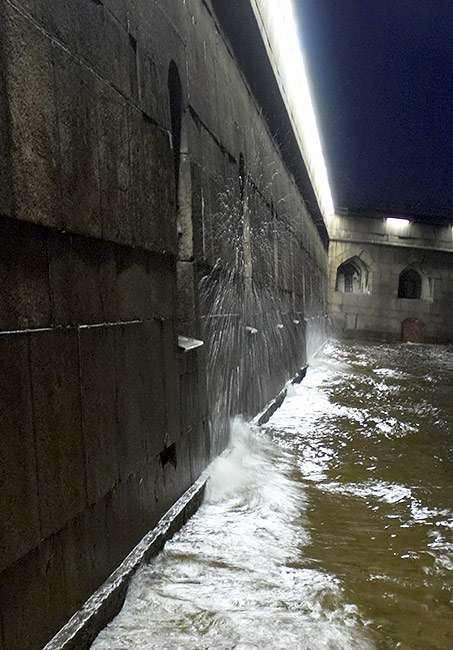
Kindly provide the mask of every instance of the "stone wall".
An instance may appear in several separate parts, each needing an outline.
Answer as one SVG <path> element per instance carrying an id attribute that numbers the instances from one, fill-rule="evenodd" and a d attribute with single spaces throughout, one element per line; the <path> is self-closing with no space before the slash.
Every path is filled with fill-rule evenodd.
<path id="1" fill-rule="evenodd" d="M 327 257 L 325 246 L 274 140 L 209 3 L 195 0 L 2 0 L 0 7 L 0 267 L 2 271 L 0 329 L 2 435 L 0 445 L 0 650 L 36 650 L 44 645 L 186 489 L 227 441 L 225 423 L 229 412 L 254 413 L 278 391 L 286 379 L 305 361 L 305 318 L 322 323 L 326 311 Z M 178 347 L 178 334 L 205 340 L 205 346 L 188 353 Z M 257 332 L 251 340 L 246 326 L 254 326 Z M 219 318 L 227 319 L 229 327 L 219 326 Z M 224 379 L 229 378 L 227 400 Z"/>
<path id="2" fill-rule="evenodd" d="M 451 226 L 445 223 L 431 224 L 408 220 L 335 215 L 328 226 L 331 239 L 329 252 L 330 298 L 334 330 L 340 335 L 394 341 L 402 340 L 403 329 L 412 323 L 418 324 L 423 341 L 445 343 L 453 342 L 453 329 L 451 321 L 451 306 L 453 299 L 453 232 Z M 341 265 L 354 258 L 359 260 L 358 267 L 362 264 L 362 287 L 357 291 L 345 292 L 343 287 L 337 286 L 337 273 Z M 400 276 L 407 269 L 416 272 L 420 283 L 420 298 L 399 297 Z"/>

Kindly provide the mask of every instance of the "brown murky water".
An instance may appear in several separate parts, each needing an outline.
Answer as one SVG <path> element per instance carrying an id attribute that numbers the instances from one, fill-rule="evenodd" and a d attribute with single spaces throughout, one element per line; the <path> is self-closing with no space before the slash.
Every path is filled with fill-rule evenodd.
<path id="1" fill-rule="evenodd" d="M 334 342 L 313 362 L 304 382 L 293 391 L 267 425 L 258 431 L 238 421 L 233 424 L 231 455 L 216 461 L 207 497 L 199 512 L 152 563 L 141 570 L 132 585 L 123 611 L 95 642 L 92 650 L 274 648 L 301 650 L 449 650 L 453 649 L 453 349 L 438 346 L 349 344 Z"/>

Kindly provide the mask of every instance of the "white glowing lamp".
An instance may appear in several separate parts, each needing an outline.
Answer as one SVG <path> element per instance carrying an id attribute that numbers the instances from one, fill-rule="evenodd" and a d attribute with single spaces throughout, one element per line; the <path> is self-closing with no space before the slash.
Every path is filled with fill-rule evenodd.
<path id="1" fill-rule="evenodd" d="M 309 88 L 303 57 L 301 49 L 291 0 L 250 0 L 254 11 L 283 97 L 307 168 L 322 215 L 326 220 L 334 214 L 334 206 L 328 176 Z"/>
<path id="2" fill-rule="evenodd" d="M 410 223 L 410 221 L 406 219 L 402 218 L 394 217 L 387 217 L 386 219 L 386 223 L 393 228 L 396 229 L 402 230 L 408 227 Z"/>

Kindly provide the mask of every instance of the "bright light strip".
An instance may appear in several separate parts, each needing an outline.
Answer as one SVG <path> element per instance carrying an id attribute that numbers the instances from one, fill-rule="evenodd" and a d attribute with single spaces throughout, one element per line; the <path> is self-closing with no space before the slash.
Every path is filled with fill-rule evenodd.
<path id="1" fill-rule="evenodd" d="M 291 0 L 250 0 L 258 22 L 268 54 L 290 117 L 303 158 L 308 170 L 321 213 L 326 220 L 334 214 L 334 206 L 329 181 L 310 93 Z"/>
<path id="2" fill-rule="evenodd" d="M 395 217 L 387 217 L 386 220 L 387 224 L 399 229 L 406 228 L 410 223 L 410 221 L 406 219 Z"/>

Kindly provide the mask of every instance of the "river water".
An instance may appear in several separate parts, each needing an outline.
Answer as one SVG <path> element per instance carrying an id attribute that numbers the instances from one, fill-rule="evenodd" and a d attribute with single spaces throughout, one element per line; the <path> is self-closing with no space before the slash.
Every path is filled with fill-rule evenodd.
<path id="1" fill-rule="evenodd" d="M 438 346 L 353 344 L 330 342 L 312 364 L 301 385 L 290 389 L 288 397 L 266 426 L 256 429 L 236 420 L 232 427 L 232 452 L 215 462 L 204 505 L 156 559 L 137 573 L 121 614 L 99 635 L 92 650 L 212 649 L 359 650 L 451 650 L 453 646 L 453 349 Z"/>

